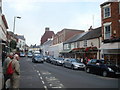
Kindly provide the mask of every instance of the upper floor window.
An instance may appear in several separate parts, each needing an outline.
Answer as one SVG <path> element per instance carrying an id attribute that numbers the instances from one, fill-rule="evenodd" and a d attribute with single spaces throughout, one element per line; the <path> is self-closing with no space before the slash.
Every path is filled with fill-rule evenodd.
<path id="1" fill-rule="evenodd" d="M 119 2 L 119 15 L 120 13 L 120 0 Z"/>
<path id="2" fill-rule="evenodd" d="M 108 7 L 104 7 L 104 18 L 106 18 L 110 17 L 111 13 L 110 15 L 110 6 L 106 6 Z"/>
<path id="3" fill-rule="evenodd" d="M 106 25 L 105 27 L 104 25 L 104 39 L 110 39 L 111 35 L 111 26 L 110 25 Z"/>
<path id="4" fill-rule="evenodd" d="M 84 47 L 87 47 L 87 40 L 84 40 Z"/>

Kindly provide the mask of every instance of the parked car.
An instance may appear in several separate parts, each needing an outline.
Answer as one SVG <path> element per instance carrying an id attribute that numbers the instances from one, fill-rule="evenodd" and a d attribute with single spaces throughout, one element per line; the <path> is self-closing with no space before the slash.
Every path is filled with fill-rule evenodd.
<path id="1" fill-rule="evenodd" d="M 87 63 L 86 68 L 86 72 L 89 73 L 94 73 L 99 74 L 105 77 L 111 75 L 113 75 L 120 74 L 120 67 L 112 63 L 108 63 L 108 61 L 105 62 L 105 60 L 96 59 L 92 59 Z"/>
<path id="2" fill-rule="evenodd" d="M 47 63 L 51 63 L 53 57 L 51 56 L 47 56 L 47 59 L 45 60 Z"/>
<path id="3" fill-rule="evenodd" d="M 76 61 L 78 60 L 71 58 L 73 59 L 69 58 L 71 59 L 65 59 L 63 65 L 64 67 L 68 67 L 72 69 L 83 69 L 84 71 L 85 67 L 85 64 L 81 62 L 82 63 L 78 62 Z"/>
<path id="4" fill-rule="evenodd" d="M 64 58 L 56 58 L 56 65 L 63 65 L 64 61 Z"/>
<path id="5" fill-rule="evenodd" d="M 43 56 L 45 62 L 47 60 L 48 56 Z"/>
<path id="6" fill-rule="evenodd" d="M 25 53 L 24 52 L 20 52 L 20 57 L 25 57 Z"/>
<path id="7" fill-rule="evenodd" d="M 33 63 L 37 62 L 44 63 L 44 60 L 42 55 L 38 54 L 34 54 L 32 60 L 32 62 L 35 62 Z"/>
<path id="8" fill-rule="evenodd" d="M 50 58 L 51 64 L 55 64 L 56 66 L 57 59 L 55 58 Z"/>
<path id="9" fill-rule="evenodd" d="M 33 55 L 33 54 L 29 52 L 27 55 L 27 57 L 32 57 Z"/>

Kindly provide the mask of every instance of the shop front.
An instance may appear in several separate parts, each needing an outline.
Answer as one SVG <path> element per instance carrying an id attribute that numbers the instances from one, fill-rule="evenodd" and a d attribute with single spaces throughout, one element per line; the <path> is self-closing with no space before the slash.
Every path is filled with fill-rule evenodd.
<path id="1" fill-rule="evenodd" d="M 107 43 L 102 45 L 101 48 L 101 56 L 104 60 L 108 60 L 115 64 L 120 66 L 120 42 L 117 42 L 113 43 Z"/>

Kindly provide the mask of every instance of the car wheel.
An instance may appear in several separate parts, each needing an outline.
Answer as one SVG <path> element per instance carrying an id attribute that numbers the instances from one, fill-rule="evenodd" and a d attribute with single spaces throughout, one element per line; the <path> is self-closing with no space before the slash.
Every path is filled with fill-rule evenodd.
<path id="1" fill-rule="evenodd" d="M 106 77 L 108 75 L 107 71 L 103 71 L 102 74 L 102 76 Z"/>
<path id="2" fill-rule="evenodd" d="M 63 66 L 64 67 L 66 67 L 64 63 Z"/>
<path id="3" fill-rule="evenodd" d="M 71 65 L 71 69 L 74 70 L 74 65 Z"/>
<path id="4" fill-rule="evenodd" d="M 86 68 L 86 72 L 89 73 L 90 73 L 90 68 Z"/>

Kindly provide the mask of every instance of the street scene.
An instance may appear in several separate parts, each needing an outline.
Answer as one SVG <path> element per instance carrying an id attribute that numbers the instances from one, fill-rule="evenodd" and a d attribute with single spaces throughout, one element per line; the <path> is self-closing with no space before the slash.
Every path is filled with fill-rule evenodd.
<path id="1" fill-rule="evenodd" d="M 19 90 L 26 89 L 38 89 L 40 90 L 61 89 L 65 90 L 70 89 L 98 89 L 119 90 L 120 88 L 120 35 L 120 0 L 85 0 L 22 0 L 0 0 L 0 89 L 3 90 L 15 89 Z"/>
<path id="2" fill-rule="evenodd" d="M 46 88 L 44 89 L 51 88 L 118 88 L 118 80 L 117 78 L 103 77 L 99 75 L 91 74 L 84 72 L 86 71 L 80 70 L 73 70 L 69 68 L 66 68 L 62 66 L 60 66 L 45 62 L 43 63 L 33 63 L 31 58 L 24 57 L 20 59 L 21 69 L 21 79 L 20 88 Z"/>

